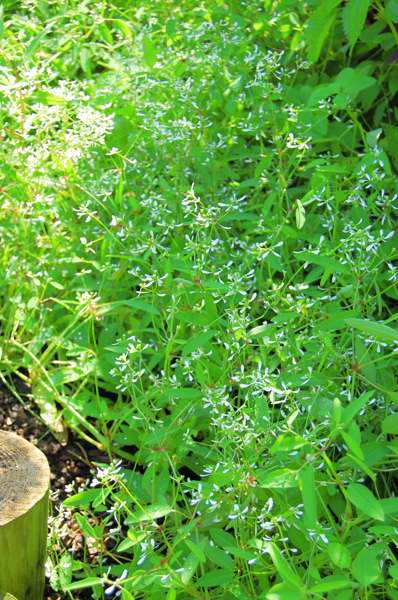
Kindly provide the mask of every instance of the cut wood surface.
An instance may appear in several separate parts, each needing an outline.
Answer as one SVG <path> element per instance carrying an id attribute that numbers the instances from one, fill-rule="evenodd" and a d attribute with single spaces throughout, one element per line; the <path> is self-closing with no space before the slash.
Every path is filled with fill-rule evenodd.
<path id="1" fill-rule="evenodd" d="M 0 597 L 4 597 L 8 592 L 20 600 L 42 600 L 44 588 L 44 566 L 46 555 L 48 507 L 48 499 L 50 472 L 47 460 L 43 453 L 30 443 L 13 433 L 0 431 Z"/>

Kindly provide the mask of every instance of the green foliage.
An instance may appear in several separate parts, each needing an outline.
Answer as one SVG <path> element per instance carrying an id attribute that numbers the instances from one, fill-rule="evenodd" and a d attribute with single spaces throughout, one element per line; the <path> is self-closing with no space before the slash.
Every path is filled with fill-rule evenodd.
<path id="1" fill-rule="evenodd" d="M 351 48 L 354 46 L 364 28 L 368 12 L 371 4 L 371 0 L 349 0 L 344 7 L 342 12 L 343 26 L 345 34 L 349 42 Z"/>
<path id="2" fill-rule="evenodd" d="M 18 395 L 17 378 L 29 386 L 45 424 L 65 444 L 70 430 L 100 452 L 87 485 L 70 488 L 62 509 L 71 512 L 85 543 L 85 557 L 77 557 L 61 543 L 65 515 L 62 510 L 51 522 L 49 578 L 55 592 L 77 597 L 137 599 L 335 599 L 398 597 L 397 527 L 397 353 L 398 211 L 396 99 L 398 82 L 396 2 L 260 0 L 222 2 L 93 0 L 58 2 L 28 0 L 3 3 L 0 48 L 1 193 L 0 234 L 2 243 L 0 379 Z"/>

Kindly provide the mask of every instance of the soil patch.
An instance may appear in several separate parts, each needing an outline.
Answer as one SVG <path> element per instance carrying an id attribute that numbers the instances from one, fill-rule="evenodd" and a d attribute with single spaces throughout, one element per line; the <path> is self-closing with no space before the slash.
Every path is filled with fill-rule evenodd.
<path id="1" fill-rule="evenodd" d="M 73 486 L 77 490 L 84 487 L 88 479 L 92 477 L 94 472 L 91 460 L 102 462 L 107 462 L 107 457 L 101 454 L 94 448 L 85 444 L 79 440 L 70 431 L 68 443 L 65 447 L 57 442 L 40 418 L 36 407 L 29 397 L 25 400 L 26 390 L 21 390 L 21 395 L 24 399 L 23 406 L 5 387 L 0 387 L 0 429 L 6 431 L 13 431 L 41 449 L 47 457 L 51 468 L 51 492 L 53 515 L 58 515 L 61 503 L 69 494 L 68 489 Z M 62 525 L 60 533 L 60 539 L 62 546 L 70 552 L 75 560 L 83 560 L 84 552 L 84 541 L 76 522 L 69 511 L 63 510 L 62 515 Z M 63 600 L 65 596 L 53 591 L 47 584 L 45 600 Z M 91 598 L 91 591 L 82 589 L 79 593 L 74 592 L 74 598 L 86 599 Z"/>

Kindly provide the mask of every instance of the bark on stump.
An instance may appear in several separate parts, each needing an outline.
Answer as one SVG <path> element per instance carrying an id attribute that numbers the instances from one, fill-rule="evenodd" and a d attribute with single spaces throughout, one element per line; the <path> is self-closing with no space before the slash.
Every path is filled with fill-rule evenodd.
<path id="1" fill-rule="evenodd" d="M 13 433 L 0 431 L 0 599 L 6 597 L 7 593 L 11 594 L 19 600 L 42 600 L 44 591 L 44 567 L 46 555 L 49 485 L 50 481 L 50 472 L 47 460 L 43 453 L 30 443 Z"/>

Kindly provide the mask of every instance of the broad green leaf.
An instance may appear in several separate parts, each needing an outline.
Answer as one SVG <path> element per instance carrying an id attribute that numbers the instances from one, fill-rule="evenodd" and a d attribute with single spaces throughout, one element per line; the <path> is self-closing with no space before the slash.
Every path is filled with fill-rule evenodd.
<path id="1" fill-rule="evenodd" d="M 395 23 L 398 23 L 398 5 L 397 0 L 388 0 L 385 6 L 385 15 Z"/>
<path id="2" fill-rule="evenodd" d="M 170 588 L 167 594 L 166 599 L 167 600 L 176 600 L 177 596 L 177 592 L 176 592 L 175 588 Z M 131 597 L 132 599 L 133 600 L 133 597 Z"/>
<path id="3" fill-rule="evenodd" d="M 91 75 L 92 67 L 91 54 L 88 48 L 87 47 L 83 47 L 80 52 L 80 64 L 82 68 L 82 69 L 86 76 L 90 76 Z"/>
<path id="4" fill-rule="evenodd" d="M 74 507 L 87 508 L 90 504 L 96 500 L 98 496 L 102 495 L 102 489 L 87 489 L 70 496 L 63 501 L 63 505 L 66 507 Z"/>
<path id="5" fill-rule="evenodd" d="M 374 148 L 377 144 L 379 139 L 383 132 L 382 128 L 378 128 L 371 131 L 368 131 L 366 135 L 367 143 L 368 143 L 370 147 Z"/>
<path id="6" fill-rule="evenodd" d="M 398 563 L 394 563 L 389 569 L 389 573 L 394 580 L 398 582 Z"/>
<path id="7" fill-rule="evenodd" d="M 360 335 L 355 335 L 354 345 L 356 361 L 359 367 L 360 373 L 373 384 L 377 384 L 377 372 L 372 359 L 370 352 L 370 348 L 367 348 Z"/>
<path id="8" fill-rule="evenodd" d="M 96 538 L 97 534 L 94 526 L 90 524 L 88 517 L 84 514 L 76 513 L 75 512 L 74 517 L 78 523 L 80 529 L 87 537 Z"/>
<path id="9" fill-rule="evenodd" d="M 268 324 L 266 325 L 258 325 L 257 327 L 253 327 L 253 329 L 250 329 L 249 334 L 254 337 L 256 336 L 263 335 L 267 335 L 267 331 L 269 330 L 269 326 Z"/>
<path id="10" fill-rule="evenodd" d="M 271 588 L 266 594 L 265 599 L 268 600 L 307 600 L 307 596 L 304 590 L 298 590 L 297 587 L 292 586 L 286 583 L 278 583 Z"/>
<path id="11" fill-rule="evenodd" d="M 130 307 L 156 316 L 161 315 L 159 311 L 156 307 L 142 299 L 138 298 L 131 299 L 119 300 L 100 306 L 99 310 L 99 314 L 105 314 L 113 309 L 117 309 L 121 307 Z"/>
<path id="12" fill-rule="evenodd" d="M 217 332 L 213 330 L 201 332 L 195 335 L 186 342 L 182 350 L 182 354 L 185 355 L 189 354 L 197 350 L 197 349 L 205 347 L 214 336 L 217 335 Z"/>
<path id="13" fill-rule="evenodd" d="M 398 517 L 398 498 L 396 497 L 388 497 L 390 498 L 385 498 L 381 500 L 381 503 L 385 514 L 389 516 L 391 516 Z"/>
<path id="14" fill-rule="evenodd" d="M 206 560 L 206 556 L 202 548 L 203 544 L 196 543 L 188 538 L 184 540 L 186 544 L 193 554 L 198 558 L 199 562 L 204 563 Z"/>
<path id="15" fill-rule="evenodd" d="M 139 543 L 145 539 L 146 535 L 147 535 L 145 531 L 137 531 L 131 528 L 127 531 L 128 540 L 129 539 L 133 545 L 135 545 Z"/>
<path id="16" fill-rule="evenodd" d="M 233 546 L 237 546 L 237 543 L 235 537 L 229 533 L 221 529 L 211 528 L 210 533 L 212 539 L 219 547 L 224 548 L 229 548 Z"/>
<path id="17" fill-rule="evenodd" d="M 343 25 L 344 31 L 348 39 L 351 48 L 355 45 L 364 27 L 371 0 L 348 0 L 342 11 Z"/>
<path id="18" fill-rule="evenodd" d="M 204 548 L 204 551 L 209 560 L 216 565 L 224 569 L 233 570 L 234 562 L 231 558 L 225 551 L 210 543 Z"/>
<path id="19" fill-rule="evenodd" d="M 284 557 L 275 543 L 271 542 L 267 544 L 267 550 L 270 555 L 276 569 L 281 578 L 287 583 L 301 589 L 305 586 L 304 585 L 301 579 L 293 570 L 287 561 Z"/>
<path id="20" fill-rule="evenodd" d="M 387 416 L 382 422 L 382 432 L 386 434 L 398 434 L 398 413 Z"/>
<path id="21" fill-rule="evenodd" d="M 383 521 L 385 517 L 383 508 L 380 502 L 367 487 L 361 484 L 353 483 L 347 487 L 347 494 L 348 498 L 352 504 L 366 515 L 374 519 Z"/>
<path id="22" fill-rule="evenodd" d="M 298 483 L 297 476 L 297 472 L 293 470 L 280 468 L 282 469 L 276 469 L 264 471 L 258 473 L 258 482 L 261 487 L 270 488 L 290 488 L 297 487 Z"/>
<path id="23" fill-rule="evenodd" d="M 230 546 L 232 547 L 227 547 L 226 550 L 234 556 L 238 558 L 241 558 L 245 560 L 251 560 L 256 559 L 256 555 L 254 553 L 244 549 L 234 546 Z"/>
<path id="24" fill-rule="evenodd" d="M 351 401 L 348 405 L 343 408 L 342 421 L 345 425 L 349 425 L 352 420 L 356 415 L 370 400 L 373 397 L 374 393 L 373 391 L 367 391 L 362 394 L 357 398 Z"/>
<path id="25" fill-rule="evenodd" d="M 157 60 L 157 51 L 156 47 L 152 41 L 148 36 L 145 36 L 143 40 L 143 53 L 144 61 L 147 66 L 151 68 L 156 64 Z"/>
<path id="26" fill-rule="evenodd" d="M 196 571 L 199 564 L 199 558 L 194 554 L 189 554 L 184 561 L 181 571 L 179 571 L 179 575 L 183 584 L 186 585 L 189 583 Z"/>
<path id="27" fill-rule="evenodd" d="M 216 569 L 207 572 L 197 581 L 197 585 L 205 587 L 227 587 L 231 582 L 234 576 L 233 571 L 224 569 Z"/>
<path id="28" fill-rule="evenodd" d="M 398 342 L 398 331 L 382 323 L 377 322 L 366 319 L 348 318 L 346 320 L 347 325 L 356 329 L 362 332 L 363 334 L 368 335 L 389 343 Z"/>
<path id="29" fill-rule="evenodd" d="M 352 564 L 352 572 L 356 580 L 364 587 L 368 586 L 378 581 L 378 580 L 381 575 L 380 563 L 375 552 L 372 548 L 364 547 L 358 554 Z"/>
<path id="30" fill-rule="evenodd" d="M 311 587 L 309 591 L 313 594 L 321 594 L 353 586 L 353 584 L 350 580 L 338 575 L 332 575 L 323 578 L 321 582 Z"/>
<path id="31" fill-rule="evenodd" d="M 335 565 L 340 568 L 345 569 L 350 567 L 351 563 L 351 555 L 347 547 L 342 544 L 335 542 L 331 542 L 327 548 L 327 552 L 330 558 Z"/>
<path id="32" fill-rule="evenodd" d="M 332 25 L 336 16 L 336 10 L 341 1 L 342 0 L 321 0 L 321 1 L 318 7 L 310 17 L 307 24 L 307 28 L 305 32 L 305 38 L 307 45 L 307 52 L 308 58 L 311 63 L 315 63 L 319 57 Z"/>
<path id="33" fill-rule="evenodd" d="M 335 272 L 340 273 L 350 273 L 350 269 L 348 265 L 342 263 L 330 257 L 321 254 L 317 254 L 312 252 L 306 251 L 298 252 L 295 255 L 297 259 L 303 262 L 307 262 L 311 264 L 316 264 L 333 273 Z"/>
<path id="34" fill-rule="evenodd" d="M 340 72 L 335 79 L 335 83 L 339 86 L 340 90 L 343 95 L 347 95 L 354 100 L 360 92 L 374 85 L 377 81 L 376 79 L 364 73 L 360 70 L 347 67 Z"/>
<path id="35" fill-rule="evenodd" d="M 364 456 L 361 447 L 353 437 L 348 433 L 342 430 L 341 435 L 352 454 L 357 457 L 361 460 L 364 460 Z"/>
<path id="36" fill-rule="evenodd" d="M 281 453 L 291 452 L 306 445 L 308 443 L 302 437 L 298 435 L 288 434 L 281 434 L 275 442 L 271 447 L 269 451 L 271 455 Z"/>
<path id="37" fill-rule="evenodd" d="M 118 552 L 124 552 L 133 547 L 134 545 L 132 541 L 128 539 L 124 539 L 123 541 L 118 544 L 117 549 Z"/>
<path id="38" fill-rule="evenodd" d="M 100 586 L 103 585 L 103 580 L 98 577 L 89 577 L 69 584 L 64 587 L 64 591 L 70 591 Z"/>
<path id="39" fill-rule="evenodd" d="M 349 459 L 354 462 L 356 466 L 360 468 L 366 475 L 368 475 L 373 482 L 376 483 L 376 476 L 374 472 L 370 469 L 364 457 L 363 461 L 359 456 L 349 452 L 347 452 L 347 459 Z"/>
<path id="40" fill-rule="evenodd" d="M 126 521 L 129 524 L 155 520 L 163 517 L 175 511 L 171 506 L 163 506 L 151 505 L 130 515 Z"/>
<path id="41" fill-rule="evenodd" d="M 317 512 L 317 499 L 313 466 L 308 463 L 300 472 L 299 479 L 301 492 L 304 506 L 304 521 L 307 528 L 315 529 L 317 522 L 318 515 Z"/>

